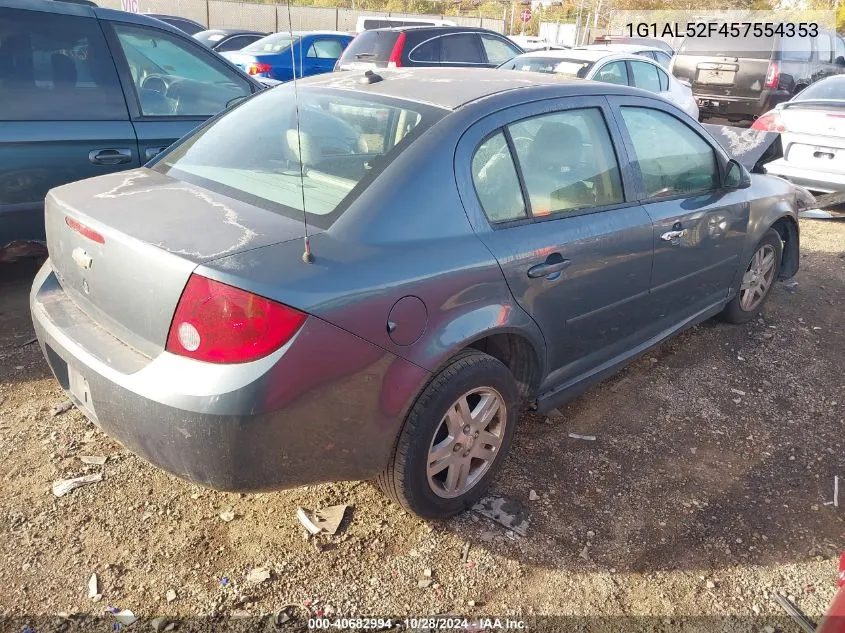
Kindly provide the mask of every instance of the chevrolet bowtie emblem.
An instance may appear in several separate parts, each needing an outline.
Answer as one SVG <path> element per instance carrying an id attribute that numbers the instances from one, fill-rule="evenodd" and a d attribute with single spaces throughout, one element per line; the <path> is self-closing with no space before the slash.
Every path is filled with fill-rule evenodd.
<path id="1" fill-rule="evenodd" d="M 92 257 L 90 257 L 84 249 L 80 247 L 78 247 L 73 250 L 72 254 L 72 258 L 81 269 L 85 270 L 90 269 L 93 261 Z"/>

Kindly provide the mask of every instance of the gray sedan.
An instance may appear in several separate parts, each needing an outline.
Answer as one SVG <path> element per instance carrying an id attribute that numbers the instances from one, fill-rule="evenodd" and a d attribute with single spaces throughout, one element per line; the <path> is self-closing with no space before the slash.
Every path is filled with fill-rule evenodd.
<path id="1" fill-rule="evenodd" d="M 175 475 L 222 490 L 258 491 L 336 480 L 377 478 L 385 493 L 421 517 L 443 517 L 465 509 L 483 495 L 507 454 L 523 404 L 548 412 L 678 331 L 716 315 L 738 324 L 756 316 L 777 279 L 794 275 L 800 262 L 796 191 L 784 180 L 747 173 L 694 120 L 665 100 L 638 89 L 532 73 L 458 69 L 401 69 L 325 75 L 298 82 L 298 103 L 291 83 L 260 94 L 206 124 L 146 167 L 54 188 L 45 201 L 49 258 L 32 285 L 31 308 L 39 343 L 58 381 L 85 415 L 134 451 Z"/>

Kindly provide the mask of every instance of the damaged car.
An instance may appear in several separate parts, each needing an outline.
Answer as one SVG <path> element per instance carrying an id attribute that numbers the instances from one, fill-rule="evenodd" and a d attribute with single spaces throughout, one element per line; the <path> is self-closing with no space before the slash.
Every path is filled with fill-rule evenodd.
<path id="1" fill-rule="evenodd" d="M 417 68 L 328 74 L 268 90 L 218 116 L 141 168 L 54 188 L 45 201 L 49 258 L 34 280 L 29 303 L 39 344 L 58 382 L 87 417 L 130 449 L 163 469 L 198 484 L 229 491 L 263 491 L 328 481 L 375 479 L 387 495 L 421 518 L 445 517 L 470 507 L 483 495 L 506 458 L 523 405 L 549 412 L 672 335 L 713 316 L 738 324 L 755 318 L 777 282 L 798 270 L 797 191 L 788 181 L 748 172 L 693 118 L 660 97 L 637 88 L 505 70 Z"/>

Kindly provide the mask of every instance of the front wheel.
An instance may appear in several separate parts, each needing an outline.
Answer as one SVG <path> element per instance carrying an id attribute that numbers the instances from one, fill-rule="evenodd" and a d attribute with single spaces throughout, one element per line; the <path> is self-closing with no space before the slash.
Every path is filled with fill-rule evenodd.
<path id="1" fill-rule="evenodd" d="M 737 324 L 744 323 L 754 318 L 760 310 L 770 294 L 772 288 L 779 275 L 781 265 L 783 246 L 780 236 L 775 230 L 770 229 L 763 237 L 756 249 L 743 275 L 739 290 L 733 299 L 729 302 L 720 315 L 726 321 Z"/>
<path id="2" fill-rule="evenodd" d="M 378 478 L 378 484 L 385 493 L 408 511 L 427 519 L 442 519 L 469 508 L 483 496 L 508 452 L 516 423 L 519 398 L 517 386 L 510 371 L 498 360 L 477 350 L 466 350 L 458 355 L 430 381 L 409 413 L 390 463 Z"/>

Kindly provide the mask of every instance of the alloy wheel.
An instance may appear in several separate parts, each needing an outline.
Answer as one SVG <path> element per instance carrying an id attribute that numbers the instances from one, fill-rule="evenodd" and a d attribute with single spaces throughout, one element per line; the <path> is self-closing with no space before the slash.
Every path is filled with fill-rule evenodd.
<path id="1" fill-rule="evenodd" d="M 767 294 L 774 279 L 776 252 L 774 247 L 769 244 L 763 244 L 755 253 L 742 280 L 739 303 L 742 310 L 746 312 L 751 312 L 759 306 Z"/>

